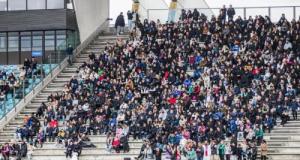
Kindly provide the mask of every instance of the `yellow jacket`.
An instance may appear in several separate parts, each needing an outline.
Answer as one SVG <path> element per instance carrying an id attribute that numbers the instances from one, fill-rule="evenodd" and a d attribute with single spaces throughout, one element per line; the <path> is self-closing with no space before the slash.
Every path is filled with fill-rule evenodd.
<path id="1" fill-rule="evenodd" d="M 177 7 L 177 2 L 171 2 L 170 5 L 169 9 L 176 9 Z"/>
<path id="2" fill-rule="evenodd" d="M 133 3 L 132 6 L 132 11 L 137 12 L 139 11 L 139 5 L 141 4 L 137 3 Z"/>

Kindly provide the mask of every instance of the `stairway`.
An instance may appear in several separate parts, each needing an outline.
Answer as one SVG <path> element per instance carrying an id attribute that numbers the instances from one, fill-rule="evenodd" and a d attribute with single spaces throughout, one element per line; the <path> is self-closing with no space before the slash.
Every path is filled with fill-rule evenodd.
<path id="1" fill-rule="evenodd" d="M 47 102 L 48 96 L 52 93 L 61 92 L 63 89 L 65 84 L 67 84 L 73 75 L 76 75 L 76 71 L 80 65 L 84 62 L 88 61 L 90 52 L 96 54 L 103 50 L 108 40 L 112 44 L 116 40 L 116 36 L 108 35 L 103 36 L 98 36 L 81 54 L 76 57 L 75 61 L 72 66 L 68 66 L 43 89 L 14 119 L 15 120 L 10 121 L 0 133 L 0 144 L 3 144 L 7 142 L 12 142 L 14 139 L 16 128 L 23 125 L 23 119 L 25 115 L 29 116 L 33 113 L 35 113 L 42 102 Z M 80 160 L 115 160 L 127 158 L 131 158 L 136 157 L 139 153 L 140 149 L 142 145 L 142 141 L 134 141 L 130 138 L 130 147 L 131 149 L 129 153 L 119 153 L 121 154 L 114 153 L 110 153 L 106 151 L 106 135 L 99 135 L 97 136 L 89 136 L 93 144 L 97 146 L 96 148 L 82 150 L 82 155 L 80 156 Z M 39 148 L 34 151 L 33 156 L 33 160 L 65 160 L 65 150 L 63 146 L 56 146 L 55 142 L 45 142 L 43 148 Z M 117 36 L 122 38 L 126 39 L 129 37 L 126 35 L 122 36 Z"/>
<path id="2" fill-rule="evenodd" d="M 266 139 L 269 148 L 268 155 L 269 160 L 300 160 L 300 120 L 298 117 L 298 120 L 291 120 L 286 123 L 283 127 L 281 126 L 277 126 L 270 132 L 272 133 L 266 133 L 264 139 Z M 298 116 L 299 114 L 300 112 L 298 112 Z M 292 118 L 291 114 L 290 117 Z"/>

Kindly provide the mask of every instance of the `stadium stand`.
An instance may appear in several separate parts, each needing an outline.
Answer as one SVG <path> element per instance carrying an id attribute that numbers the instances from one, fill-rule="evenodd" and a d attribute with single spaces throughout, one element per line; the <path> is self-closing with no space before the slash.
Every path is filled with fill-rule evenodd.
<path id="1" fill-rule="evenodd" d="M 227 20 L 227 11 L 222 8 L 219 16 L 210 19 L 196 10 L 192 11 L 183 10 L 179 22 L 164 24 L 145 21 L 136 24 L 137 28 L 132 31 L 129 36 L 99 36 L 75 61 L 72 66 L 65 68 L 15 119 L 8 124 L 0 134 L 0 141 L 3 145 L 13 139 L 12 146 L 18 141 L 26 141 L 37 148 L 32 154 L 33 159 L 46 160 L 50 154 L 57 159 L 78 156 L 82 159 L 113 159 L 128 158 L 149 159 L 212 159 L 245 158 L 251 160 L 263 156 L 266 148 L 265 139 L 268 145 L 268 156 L 278 160 L 284 157 L 297 160 L 300 156 L 297 144 L 300 124 L 296 117 L 299 110 L 300 36 L 300 20 L 287 21 L 283 14 L 278 23 L 272 23 L 268 17 L 257 16 L 246 19 L 240 18 Z M 19 151 L 15 155 L 22 156 L 23 152 Z M 1 150 L 6 152 L 7 145 Z"/>

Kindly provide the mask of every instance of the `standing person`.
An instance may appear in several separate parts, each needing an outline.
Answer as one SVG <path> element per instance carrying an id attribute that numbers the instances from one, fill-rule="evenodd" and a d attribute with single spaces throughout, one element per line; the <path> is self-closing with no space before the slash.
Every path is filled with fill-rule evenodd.
<path id="1" fill-rule="evenodd" d="M 148 142 L 144 151 L 144 156 L 143 160 L 154 160 L 154 156 L 153 151 L 149 143 Z"/>
<path id="2" fill-rule="evenodd" d="M 255 136 L 257 140 L 257 145 L 260 145 L 262 141 L 264 134 L 262 127 L 262 126 L 258 127 L 257 127 L 255 131 Z"/>
<path id="3" fill-rule="evenodd" d="M 132 12 L 132 28 L 130 29 L 134 30 L 132 29 L 137 28 L 137 24 L 139 20 L 139 16 L 137 12 Z"/>
<path id="4" fill-rule="evenodd" d="M 231 7 L 233 6 L 231 5 L 229 5 L 229 7 L 227 11 L 228 19 L 228 21 L 233 20 L 233 18 L 235 14 L 235 9 Z"/>
<path id="5" fill-rule="evenodd" d="M 162 154 L 163 150 L 159 147 L 156 147 L 154 151 L 155 160 L 162 160 Z"/>
<path id="6" fill-rule="evenodd" d="M 72 65 L 72 60 L 73 52 L 73 48 L 71 44 L 68 44 L 68 47 L 66 51 L 69 57 L 68 61 L 69 65 Z"/>
<path id="7" fill-rule="evenodd" d="M 297 120 L 297 112 L 299 108 L 299 103 L 297 102 L 298 100 L 298 98 L 296 102 L 296 99 L 293 99 L 293 102 L 291 103 L 291 107 L 290 107 L 292 111 L 293 120 Z"/>
<path id="8" fill-rule="evenodd" d="M 168 19 L 168 23 L 174 22 L 175 20 L 177 5 L 177 0 L 172 0 L 169 7 Z"/>
<path id="9" fill-rule="evenodd" d="M 204 152 L 201 142 L 199 142 L 196 149 L 197 159 L 198 160 L 202 160 L 203 158 Z"/>
<path id="10" fill-rule="evenodd" d="M 225 24 L 226 18 L 226 12 L 227 10 L 225 5 L 222 6 L 224 7 L 220 9 L 220 17 L 222 21 L 222 24 Z"/>
<path id="11" fill-rule="evenodd" d="M 210 160 L 211 158 L 211 147 L 208 143 L 208 141 L 205 141 L 205 144 L 203 146 L 204 155 L 203 156 L 203 160 Z"/>
<path id="12" fill-rule="evenodd" d="M 225 145 L 223 140 L 222 140 L 219 145 L 218 147 L 218 151 L 220 159 L 221 160 L 225 160 L 224 156 L 225 158 Z"/>
<path id="13" fill-rule="evenodd" d="M 32 155 L 35 148 L 36 147 L 34 147 L 32 142 L 29 143 L 27 149 L 28 147 L 27 158 L 29 160 L 33 159 L 32 158 Z"/>
<path id="14" fill-rule="evenodd" d="M 225 156 L 226 160 L 230 160 L 231 154 L 231 147 L 229 143 L 226 143 L 225 148 Z"/>
<path id="15" fill-rule="evenodd" d="M 117 35 L 123 34 L 125 25 L 125 20 L 124 19 L 123 12 L 121 12 L 119 16 L 117 18 L 115 23 L 115 27 L 117 32 Z"/>
<path id="16" fill-rule="evenodd" d="M 133 12 L 138 12 L 139 10 L 139 4 L 140 6 L 139 0 L 133 0 L 132 9 Z"/>
<path id="17" fill-rule="evenodd" d="M 263 140 L 261 146 L 261 160 L 266 160 L 267 158 L 268 147 L 265 140 Z"/>
<path id="18" fill-rule="evenodd" d="M 133 11 L 132 13 L 129 9 L 127 13 L 128 23 L 128 28 L 130 32 L 132 31 L 133 27 Z"/>
<path id="19" fill-rule="evenodd" d="M 219 160 L 218 151 L 218 146 L 215 141 L 212 141 L 211 146 L 211 159 L 209 160 Z"/>

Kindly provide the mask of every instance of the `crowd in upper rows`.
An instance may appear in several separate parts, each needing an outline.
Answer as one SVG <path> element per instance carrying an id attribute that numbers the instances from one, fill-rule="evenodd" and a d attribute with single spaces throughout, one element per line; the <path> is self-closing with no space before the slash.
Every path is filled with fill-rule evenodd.
<path id="1" fill-rule="evenodd" d="M 31 136 L 37 136 L 36 142 L 41 144 L 46 138 L 60 142 L 65 142 L 70 154 L 74 151 L 80 155 L 80 147 L 95 147 L 89 142 L 88 134 L 107 134 L 108 149 L 114 148 L 118 153 L 122 148 L 125 152 L 129 151 L 128 140 L 130 136 L 136 139 L 145 139 L 140 158 L 149 159 L 153 158 L 162 159 L 162 152 L 166 153 L 166 159 L 179 159 L 184 156 L 191 160 L 206 160 L 212 157 L 223 159 L 233 157 L 239 158 L 256 159 L 256 145 L 265 144 L 263 140 L 264 133 L 271 130 L 275 125 L 284 125 L 289 119 L 289 111 L 293 112 L 293 118 L 297 120 L 297 113 L 300 103 L 299 99 L 300 79 L 300 19 L 289 21 L 283 15 L 277 23 L 272 23 L 269 17 L 258 16 L 245 19 L 239 17 L 234 20 L 228 14 L 228 10 L 222 8 L 218 17 L 212 16 L 210 19 L 196 10 L 192 11 L 183 10 L 179 21 L 165 24 L 148 20 L 138 21 L 132 29 L 129 40 L 118 38 L 114 45 L 107 44 L 104 50 L 90 55 L 88 61 L 80 66 L 77 73 L 64 88 L 62 93 L 53 94 L 49 96 L 48 101 L 42 104 L 37 113 L 26 120 L 26 125 L 20 129 L 19 138 L 30 140 Z M 44 118 L 43 122 L 33 121 L 34 117 Z M 244 140 L 243 144 L 238 144 L 237 140 Z M 280 118 L 281 124 L 276 123 Z M 79 144 L 75 148 L 73 143 Z"/>

